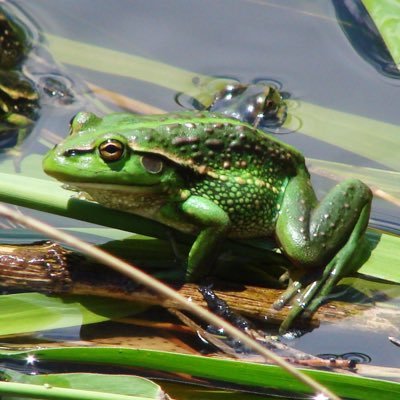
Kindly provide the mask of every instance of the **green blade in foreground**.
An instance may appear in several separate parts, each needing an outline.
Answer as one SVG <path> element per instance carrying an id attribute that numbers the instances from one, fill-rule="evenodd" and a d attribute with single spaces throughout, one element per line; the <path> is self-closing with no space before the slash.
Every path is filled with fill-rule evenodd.
<path id="1" fill-rule="evenodd" d="M 218 381 L 235 385 L 247 385 L 252 387 L 278 390 L 296 393 L 309 393 L 311 389 L 293 378 L 279 367 L 267 365 L 236 361 L 215 359 L 204 357 L 156 351 L 122 348 L 95 347 L 97 348 L 77 347 L 75 348 L 61 348 L 43 349 L 36 351 L 13 352 L 1 351 L 0 356 L 6 358 L 11 357 L 25 360 L 28 355 L 34 356 L 38 361 L 78 362 L 85 363 L 100 363 L 104 365 L 110 365 L 147 368 L 162 371 L 190 374 L 196 377 Z M 387 400 L 398 400 L 400 391 L 400 384 L 398 383 L 329 372 L 303 369 L 302 372 L 314 378 L 340 396 L 355 399 L 379 398 Z"/>
<path id="2" fill-rule="evenodd" d="M 0 201 L 68 217 L 83 220 L 89 222 L 132 232 L 136 232 L 140 231 L 143 235 L 152 236 L 166 239 L 165 228 L 159 223 L 137 216 L 126 217 L 127 214 L 119 211 L 108 209 L 96 203 L 81 200 L 76 197 L 76 193 L 62 188 L 62 184 L 48 180 L 26 177 L 14 174 L 6 174 L 0 173 Z"/>

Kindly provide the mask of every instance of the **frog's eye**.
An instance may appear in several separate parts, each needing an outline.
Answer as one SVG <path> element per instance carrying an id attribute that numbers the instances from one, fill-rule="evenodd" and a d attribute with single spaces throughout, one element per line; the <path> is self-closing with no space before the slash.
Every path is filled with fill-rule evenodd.
<path id="1" fill-rule="evenodd" d="M 109 162 L 118 161 L 123 156 L 124 152 L 124 144 L 117 140 L 113 139 L 108 139 L 108 140 L 104 142 L 99 145 L 99 152 L 101 157 L 105 162 Z"/>
<path id="2" fill-rule="evenodd" d="M 143 166 L 147 171 L 148 172 L 152 174 L 157 174 L 161 172 L 163 168 L 163 162 L 161 159 L 154 157 L 146 155 L 145 155 L 141 157 L 141 162 Z"/>

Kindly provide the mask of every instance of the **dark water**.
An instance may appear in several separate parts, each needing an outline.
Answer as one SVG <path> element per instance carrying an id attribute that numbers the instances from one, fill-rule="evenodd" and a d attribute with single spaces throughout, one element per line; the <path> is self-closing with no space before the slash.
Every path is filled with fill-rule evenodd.
<path id="1" fill-rule="evenodd" d="M 250 82 L 256 79 L 268 79 L 280 82 L 284 90 L 290 92 L 292 98 L 316 104 L 328 108 L 393 124 L 400 125 L 399 101 L 399 80 L 382 75 L 355 50 L 337 20 L 333 2 L 323 2 L 287 0 L 263 1 L 228 0 L 224 1 L 214 0 L 193 1 L 183 0 L 168 1 L 156 0 L 95 0 L 66 1 L 38 0 L 16 2 L 36 23 L 44 32 L 103 47 L 137 55 L 201 74 L 232 77 L 243 82 Z M 328 326 L 292 341 L 293 345 L 312 353 L 344 353 L 354 351 L 369 353 L 375 364 L 400 366 L 398 351 L 383 336 L 357 333 L 357 337 Z M 176 110 L 175 93 L 165 88 L 137 80 L 118 77 L 118 70 L 114 76 L 67 65 L 69 74 L 166 110 Z M 309 157 L 368 167 L 383 168 L 381 163 L 358 155 L 356 147 L 353 152 L 341 149 L 340 144 L 333 146 L 305 136 L 300 131 L 285 135 L 282 139 L 297 146 Z M 372 224 L 400 233 L 400 215 L 399 208 L 377 199 L 373 207 Z M 69 117 L 77 110 L 72 109 L 56 119 L 48 113 L 42 121 L 42 126 L 47 123 L 60 134 L 65 134 Z M 322 178 L 315 179 L 319 195 L 325 193 L 332 183 Z"/>

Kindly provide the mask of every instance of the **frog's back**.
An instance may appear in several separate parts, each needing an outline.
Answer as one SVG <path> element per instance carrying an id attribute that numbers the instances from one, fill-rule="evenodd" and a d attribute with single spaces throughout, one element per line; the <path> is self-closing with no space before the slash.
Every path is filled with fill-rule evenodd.
<path id="1" fill-rule="evenodd" d="M 204 112 L 182 112 L 168 114 L 141 116 L 134 116 L 130 114 L 110 114 L 111 118 L 119 115 L 119 122 L 111 121 L 110 125 L 112 130 L 116 125 L 128 136 L 130 147 L 134 150 L 159 154 L 181 166 L 188 167 L 202 174 L 214 175 L 217 171 L 241 174 L 245 172 L 251 172 L 256 176 L 295 174 L 296 167 L 304 162 L 304 158 L 298 150 L 255 128 L 250 125 L 218 113 Z M 103 121 L 107 132 L 107 116 Z"/>
<path id="2" fill-rule="evenodd" d="M 230 237 L 252 237 L 272 234 L 283 194 L 288 180 L 297 173 L 297 167 L 304 167 L 304 158 L 297 150 L 254 128 L 237 120 L 213 113 L 190 113 L 185 112 L 140 118 L 129 127 L 129 142 L 133 150 L 155 153 L 166 158 L 187 170 L 187 188 L 194 194 L 211 199 L 228 213 L 232 222 Z"/>

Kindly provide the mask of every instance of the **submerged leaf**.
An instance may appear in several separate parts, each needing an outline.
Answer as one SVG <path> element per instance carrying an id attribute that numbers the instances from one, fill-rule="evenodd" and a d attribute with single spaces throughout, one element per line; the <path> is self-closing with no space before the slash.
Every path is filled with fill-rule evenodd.
<path id="1" fill-rule="evenodd" d="M 138 306 L 131 302 L 109 299 L 105 300 L 99 297 L 81 296 L 55 297 L 37 293 L 22 293 L 20 294 L 4 295 L 0 296 L 0 336 L 13 335 L 38 331 L 70 327 L 99 322 L 122 317 L 143 311 L 144 306 Z"/>
<path id="2" fill-rule="evenodd" d="M 358 271 L 359 273 L 384 280 L 400 283 L 400 259 L 399 248 L 400 239 L 398 236 L 387 234 L 381 234 L 377 231 L 371 230 L 367 232 L 367 237 L 371 244 L 375 242 L 377 247 L 372 251 L 369 258 Z M 379 247 L 379 251 L 375 250 Z"/>
<path id="3" fill-rule="evenodd" d="M 46 34 L 52 55 L 60 61 L 68 64 L 115 75 L 146 81 L 177 91 L 190 91 L 193 87 L 193 81 L 194 73 L 159 62 L 117 51 L 64 38 L 53 35 Z M 208 79 L 210 78 L 195 74 L 199 79 Z"/>
<path id="4" fill-rule="evenodd" d="M 165 398 L 165 394 L 158 385 L 148 379 L 131 375 L 112 375 L 92 373 L 67 373 L 57 374 L 27 375 L 11 370 L 4 370 L 3 375 L 8 381 L 52 387 L 83 390 L 88 392 L 97 392 L 108 393 L 111 395 L 119 394 L 129 396 L 126 400 L 135 397 L 139 397 L 143 399 L 149 399 L 160 400 Z M 93 393 L 93 399 L 97 395 Z"/>
<path id="5" fill-rule="evenodd" d="M 307 164 L 312 172 L 337 180 L 341 180 L 351 178 L 356 178 L 361 180 L 368 185 L 374 188 L 377 188 L 386 192 L 394 196 L 400 201 L 400 172 L 391 171 L 382 169 L 362 167 L 358 166 L 350 166 L 346 164 L 316 159 L 307 159 Z"/>
<path id="6" fill-rule="evenodd" d="M 300 132 L 306 135 L 367 158 L 396 171 L 400 171 L 400 157 L 398 157 L 398 150 L 400 143 L 399 127 L 395 125 L 380 121 L 335 110 L 322 107 L 314 104 L 303 102 L 295 102 L 288 99 L 288 112 L 301 121 L 301 125 Z M 285 126 L 290 130 L 290 118 Z"/>

